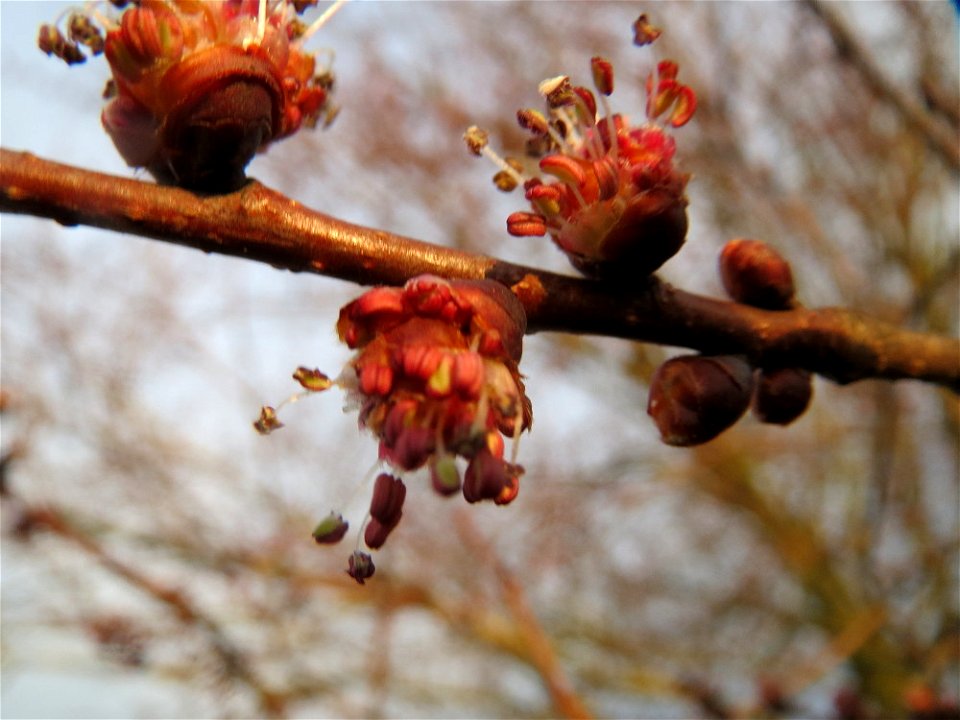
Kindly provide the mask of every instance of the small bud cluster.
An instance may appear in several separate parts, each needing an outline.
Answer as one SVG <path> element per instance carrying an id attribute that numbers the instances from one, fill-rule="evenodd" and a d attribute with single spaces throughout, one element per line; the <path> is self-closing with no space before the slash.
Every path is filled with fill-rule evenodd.
<path id="1" fill-rule="evenodd" d="M 516 461 L 517 437 L 532 423 L 532 412 L 518 370 L 526 321 L 523 307 L 511 291 L 494 281 L 449 281 L 427 275 L 412 279 L 401 288 L 377 286 L 342 308 L 336 329 L 342 341 L 358 352 L 335 382 L 317 370 L 299 368 L 293 376 L 307 392 L 321 392 L 336 384 L 347 392 L 349 404 L 359 409 L 360 426 L 372 432 L 379 441 L 379 460 L 399 474 L 427 468 L 435 491 L 444 497 L 460 492 L 469 504 L 488 499 L 501 506 L 516 498 L 523 469 Z M 401 519 L 407 489 L 400 477 L 384 472 L 377 476 L 362 541 L 372 551 L 380 548 Z M 320 544 L 334 544 L 345 536 L 349 525 L 338 513 L 332 513 L 315 527 L 313 538 Z M 358 550 L 350 558 L 348 573 L 362 584 L 375 570 L 369 554 Z M 254 426 L 263 435 L 281 427 L 275 408 L 265 406 Z M 505 436 L 515 440 L 511 458 L 505 459 Z"/>
<path id="2" fill-rule="evenodd" d="M 93 55 L 104 54 L 113 73 L 106 96 L 111 100 L 102 113 L 102 123 L 125 161 L 132 167 L 145 167 L 160 182 L 208 192 L 230 191 L 243 184 L 245 167 L 256 152 L 306 126 L 329 125 L 337 111 L 330 98 L 334 78 L 328 69 L 317 69 L 314 55 L 301 47 L 316 27 L 306 28 L 296 15 L 314 3 L 283 0 L 204 0 L 196 3 L 177 0 L 142 0 L 136 3 L 113 3 L 123 13 L 115 18 L 93 9 L 69 15 L 65 33 L 52 24 L 40 27 L 39 48 L 72 64 L 86 61 L 81 45 Z"/>
<path id="3" fill-rule="evenodd" d="M 729 241 L 722 249 L 719 262 L 721 280 L 729 296 L 738 302 L 769 310 L 786 310 L 796 305 L 794 280 L 789 263 L 772 248 L 761 241 L 739 238 Z M 807 370 L 787 367 L 762 367 L 757 370 L 756 383 L 752 404 L 754 415 L 764 423 L 787 425 L 804 413 L 812 398 L 812 376 Z"/>
<path id="4" fill-rule="evenodd" d="M 804 413 L 812 397 L 812 375 L 806 370 L 788 367 L 752 368 L 745 359 L 731 356 L 697 356 L 675 357 L 659 367 L 651 382 L 647 411 L 658 425 L 664 443 L 680 446 L 697 445 L 711 440 L 738 421 L 749 407 L 760 422 L 782 425 L 791 423 Z M 758 240 L 735 239 L 726 244 L 720 255 L 720 274 L 726 292 L 736 301 L 770 310 L 784 310 L 795 306 L 795 289 L 790 266 L 776 251 Z"/>
<path id="5" fill-rule="evenodd" d="M 614 70 L 609 60 L 598 56 L 591 59 L 591 73 L 596 94 L 586 87 L 573 85 L 569 77 L 561 76 L 542 81 L 539 90 L 546 103 L 546 113 L 531 108 L 518 111 L 518 124 L 530 134 L 526 154 L 538 159 L 539 176 L 525 174 L 523 162 L 515 158 L 501 158 L 489 148 L 487 133 L 476 127 L 469 128 L 463 137 L 472 154 L 486 156 L 499 167 L 493 181 L 500 190 L 509 191 L 521 186 L 532 210 L 513 213 L 507 219 L 507 231 L 514 236 L 550 236 L 582 273 L 609 278 L 648 276 L 679 250 L 686 238 L 687 225 L 685 188 L 689 177 L 674 167 L 675 142 L 658 121 L 663 120 L 676 129 L 689 121 L 696 108 L 696 97 L 690 88 L 677 82 L 678 64 L 665 59 L 646 80 L 646 123 L 633 126 L 623 115 L 612 113 L 606 99 L 614 90 Z M 661 33 L 642 15 L 634 25 L 636 45 L 653 43 Z"/>

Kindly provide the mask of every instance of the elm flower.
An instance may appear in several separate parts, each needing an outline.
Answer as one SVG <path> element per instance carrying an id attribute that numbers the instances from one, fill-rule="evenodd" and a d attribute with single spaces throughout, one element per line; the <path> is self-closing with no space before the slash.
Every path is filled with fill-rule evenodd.
<path id="1" fill-rule="evenodd" d="M 118 18 L 109 14 L 107 3 L 88 3 L 85 10 L 70 13 L 65 34 L 55 25 L 42 25 L 38 40 L 39 48 L 72 64 L 86 60 L 81 45 L 93 55 L 105 55 L 113 75 L 103 96 L 109 99 L 100 120 L 123 158 L 131 167 L 145 167 L 159 182 L 207 192 L 223 192 L 237 189 L 245 180 L 244 169 L 256 152 L 265 150 L 270 143 L 292 135 L 304 126 L 329 125 L 337 111 L 330 98 L 334 77 L 328 68 L 318 68 L 315 55 L 302 49 L 305 42 L 342 2 L 336 3 L 308 29 L 297 16 L 315 2 L 292 2 L 288 0 L 144 0 L 108 4 L 124 8 Z"/>
<path id="2" fill-rule="evenodd" d="M 614 90 L 613 64 L 598 55 L 590 60 L 595 93 L 586 87 L 573 85 L 569 77 L 561 76 L 542 81 L 539 89 L 546 102 L 546 112 L 530 108 L 518 111 L 518 124 L 531 134 L 526 153 L 538 159 L 538 174 L 526 174 L 523 163 L 515 158 L 501 158 L 488 147 L 487 133 L 474 125 L 463 136 L 472 154 L 489 157 L 500 169 L 493 179 L 498 188 L 507 192 L 521 185 L 532 210 L 512 213 L 507 220 L 507 231 L 514 236 L 550 236 L 578 270 L 590 276 L 619 277 L 648 276 L 679 250 L 685 240 L 687 228 L 685 187 L 690 177 L 674 165 L 675 141 L 665 126 L 676 128 L 688 123 L 696 108 L 695 92 L 678 82 L 678 63 L 662 60 L 646 80 L 646 122 L 634 125 L 625 116 L 611 111 L 607 98 Z M 636 45 L 648 45 L 661 34 L 643 15 L 634 25 Z"/>
<path id="3" fill-rule="evenodd" d="M 532 410 L 518 369 L 526 320 L 522 304 L 510 290 L 493 280 L 447 280 L 424 274 L 399 287 L 375 287 L 341 309 L 337 325 L 338 336 L 355 354 L 339 377 L 333 380 L 319 371 L 300 367 L 293 376 L 309 394 L 337 385 L 347 392 L 347 406 L 359 410 L 359 426 L 371 432 L 379 441 L 379 461 L 399 476 L 423 468 L 429 472 L 433 489 L 444 497 L 460 491 L 468 503 L 490 500 L 501 506 L 516 498 L 523 469 L 516 461 L 518 437 L 532 422 Z M 396 474 L 378 473 L 362 539 L 369 550 L 379 549 L 400 521 L 407 487 Z M 318 543 L 339 542 L 347 528 L 340 514 L 333 513 L 313 531 Z M 359 581 L 373 573 L 373 564 L 357 550 L 352 557 L 349 573 Z M 254 426 L 264 435 L 282 426 L 275 408 L 267 406 Z M 506 437 L 514 441 L 509 459 L 505 455 Z"/>

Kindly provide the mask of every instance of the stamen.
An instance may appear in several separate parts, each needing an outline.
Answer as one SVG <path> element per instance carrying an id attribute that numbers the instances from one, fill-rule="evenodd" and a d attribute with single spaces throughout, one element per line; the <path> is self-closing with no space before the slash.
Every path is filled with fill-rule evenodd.
<path id="1" fill-rule="evenodd" d="M 257 40 L 257 44 L 261 44 L 264 38 L 266 29 L 267 0 L 259 0 L 258 11 Z"/>
<path id="2" fill-rule="evenodd" d="M 344 510 L 354 504 L 358 495 L 362 492 L 369 495 L 369 487 L 373 480 L 382 470 L 382 463 L 378 458 L 371 466 L 349 493 L 345 501 L 338 506 Z M 359 529 L 358 540 L 363 537 L 363 529 L 370 517 L 369 511 Z"/>
<path id="3" fill-rule="evenodd" d="M 564 137 L 559 134 L 551 123 L 548 127 L 548 133 L 551 138 L 563 153 L 572 153 L 573 149 Z M 565 126 L 569 129 L 569 117 L 560 117 L 561 113 L 559 111 L 555 113 L 560 119 L 565 121 Z"/>
<path id="4" fill-rule="evenodd" d="M 336 0 L 308 27 L 296 42 L 298 47 L 302 45 L 337 13 L 348 0 Z"/>
<path id="5" fill-rule="evenodd" d="M 119 22 L 115 22 L 112 18 L 100 12 L 97 8 L 97 4 L 93 2 L 86 2 L 83 11 L 97 21 L 102 27 L 106 33 L 118 29 L 120 26 Z"/>
<path id="6" fill-rule="evenodd" d="M 514 420 L 514 430 L 511 449 L 510 462 L 513 466 L 517 464 L 519 449 L 520 437 L 523 425 L 523 412 L 521 408 L 515 413 Z"/>

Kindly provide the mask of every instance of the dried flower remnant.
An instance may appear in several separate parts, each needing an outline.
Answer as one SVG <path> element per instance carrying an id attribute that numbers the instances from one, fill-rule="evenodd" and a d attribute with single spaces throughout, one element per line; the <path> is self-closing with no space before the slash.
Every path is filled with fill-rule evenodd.
<path id="1" fill-rule="evenodd" d="M 505 505 L 517 497 L 523 468 L 516 463 L 517 438 L 532 423 L 532 411 L 518 370 L 526 321 L 522 305 L 512 292 L 495 281 L 446 280 L 424 274 L 400 287 L 375 287 L 341 309 L 336 329 L 342 341 L 356 352 L 341 375 L 333 381 L 319 371 L 301 367 L 293 375 L 305 390 L 286 402 L 339 385 L 347 393 L 348 405 L 359 410 L 359 426 L 368 430 L 379 440 L 379 461 L 401 474 L 427 467 L 434 490 L 445 497 L 460 492 L 469 503 L 488 500 Z M 382 471 L 377 476 L 362 538 L 368 549 L 378 550 L 400 521 L 407 488 L 401 477 Z M 337 542 L 347 532 L 341 516 L 333 512 L 313 533 L 317 542 Z M 358 550 L 350 559 L 349 575 L 361 582 L 372 574 L 372 562 Z M 279 425 L 274 408 L 266 407 L 254 426 L 263 433 Z M 505 457 L 506 437 L 514 440 L 510 458 Z"/>
<path id="2" fill-rule="evenodd" d="M 507 231 L 514 236 L 544 236 L 548 233 L 577 269 L 588 275 L 610 278 L 636 278 L 651 274 L 679 250 L 686 238 L 687 225 L 685 188 L 690 176 L 679 171 L 674 164 L 675 142 L 664 126 L 679 127 L 689 122 L 697 106 L 694 92 L 677 80 L 679 66 L 671 60 L 661 61 L 645 81 L 647 122 L 633 126 L 626 117 L 612 112 L 607 99 L 614 89 L 614 69 L 609 60 L 598 56 L 591 59 L 591 73 L 596 94 L 588 88 L 574 85 L 566 75 L 544 80 L 539 89 L 546 102 L 546 112 L 525 108 L 517 113 L 518 124 L 531 135 L 526 152 L 538 158 L 538 174 L 525 174 L 518 159 L 502 158 L 489 148 L 487 132 L 471 126 L 463 136 L 472 154 L 488 157 L 499 167 L 494 182 L 499 189 L 508 191 L 521 185 L 532 210 L 513 213 L 507 219 Z M 642 15 L 634 25 L 635 42 L 642 46 L 654 42 L 661 33 Z"/>
<path id="3" fill-rule="evenodd" d="M 330 99 L 334 79 L 328 68 L 318 68 L 314 54 L 303 50 L 304 42 L 331 13 L 325 13 L 308 29 L 297 17 L 310 3 L 292 3 L 287 0 L 143 0 L 137 3 L 121 3 L 122 13 L 117 17 L 89 2 L 86 10 L 72 13 L 66 23 L 66 34 L 53 25 L 42 25 L 37 45 L 71 64 L 85 61 L 83 46 L 93 55 L 104 54 L 112 70 L 108 103 L 101 116 L 102 123 L 124 160 L 132 167 L 145 167 L 161 184 L 173 184 L 204 192 L 224 192 L 236 189 L 245 182 L 245 168 L 255 153 L 266 149 L 270 143 L 292 135 L 304 126 L 328 125 L 337 111 Z"/>

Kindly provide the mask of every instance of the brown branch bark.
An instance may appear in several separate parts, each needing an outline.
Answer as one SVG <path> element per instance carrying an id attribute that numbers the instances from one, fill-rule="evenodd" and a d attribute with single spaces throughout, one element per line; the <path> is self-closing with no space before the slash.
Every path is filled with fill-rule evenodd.
<path id="1" fill-rule="evenodd" d="M 960 340 L 908 331 L 849 310 L 803 308 L 774 312 L 688 293 L 652 277 L 624 286 L 559 275 L 477 254 L 440 247 L 383 231 L 350 224 L 310 209 L 254 181 L 232 194 L 205 198 L 183 190 L 101 174 L 45 160 L 26 153 L 0 150 L 0 211 L 50 218 L 65 225 L 88 225 L 266 263 L 297 272 L 312 272 L 366 285 L 401 284 L 417 274 L 432 273 L 450 278 L 493 279 L 512 287 L 526 307 L 529 332 L 552 331 L 602 335 L 695 349 L 704 353 L 745 354 L 755 366 L 787 365 L 802 367 L 842 383 L 869 378 L 914 379 L 941 384 L 960 394 Z"/>

